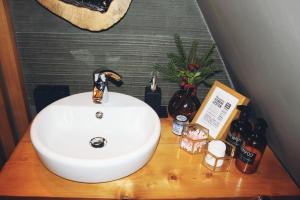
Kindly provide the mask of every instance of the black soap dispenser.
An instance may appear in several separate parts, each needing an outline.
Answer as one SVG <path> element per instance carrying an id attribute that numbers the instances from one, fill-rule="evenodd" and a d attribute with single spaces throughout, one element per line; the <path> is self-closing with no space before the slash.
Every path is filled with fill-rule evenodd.
<path id="1" fill-rule="evenodd" d="M 236 147 L 235 155 L 237 155 L 237 154 L 245 136 L 247 134 L 252 131 L 252 126 L 250 122 L 249 123 L 250 110 L 249 106 L 242 105 L 238 105 L 237 108 L 240 112 L 239 118 L 233 121 L 231 124 L 230 130 L 225 140 Z"/>
<path id="2" fill-rule="evenodd" d="M 150 81 L 150 85 L 146 86 L 145 89 L 145 94 L 144 101 L 154 109 L 158 115 L 160 115 L 161 103 L 161 88 L 157 86 L 157 76 L 154 72 Z"/>

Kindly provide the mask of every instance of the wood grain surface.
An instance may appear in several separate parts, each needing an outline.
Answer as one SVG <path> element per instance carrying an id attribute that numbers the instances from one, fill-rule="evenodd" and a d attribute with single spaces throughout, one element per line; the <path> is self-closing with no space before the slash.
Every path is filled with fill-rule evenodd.
<path id="1" fill-rule="evenodd" d="M 9 116 L 6 108 L 5 101 L 3 93 L 3 89 L 2 88 L 0 84 L 0 111 L 1 115 L 0 120 L 0 140 L 3 150 L 1 149 L 7 160 L 11 154 L 12 153 L 15 146 L 15 142 L 13 136 L 13 131 L 9 122 Z M 2 152 L 0 152 L 0 157 L 2 154 Z M 0 160 L 0 166 L 2 162 Z M 1 64 L 0 66 L 1 68 Z"/>
<path id="2" fill-rule="evenodd" d="M 3 88 L 6 88 L 8 99 L 10 106 L 11 112 L 15 122 L 16 129 L 20 137 L 24 134 L 30 123 L 27 105 L 27 99 L 25 96 L 25 91 L 23 83 L 22 69 L 20 64 L 18 52 L 16 45 L 15 37 L 13 29 L 11 22 L 11 17 L 8 8 L 8 0 L 0 0 L 0 46 L 1 70 L 3 81 Z"/>
<path id="3" fill-rule="evenodd" d="M 119 21 L 126 13 L 132 0 L 113 0 L 107 12 L 103 13 L 97 11 L 93 11 L 86 8 L 80 7 L 75 6 L 67 3 L 65 3 L 59 0 L 38 0 L 38 2 L 57 15 L 65 19 L 75 25 L 83 29 L 87 29 L 93 31 L 97 31 L 104 30 L 109 28 Z"/>
<path id="4" fill-rule="evenodd" d="M 48 171 L 42 164 L 36 154 L 30 141 L 28 130 L 24 137 L 18 145 L 11 158 L 6 164 L 0 174 L 0 196 L 23 197 L 56 197 L 79 198 L 115 198 L 122 199 L 127 198 L 156 199 L 167 198 L 171 199 L 180 198 L 184 199 L 191 198 L 220 198 L 235 197 L 252 199 L 258 195 L 277 196 L 300 196 L 300 190 L 291 179 L 277 160 L 269 148 L 267 148 L 260 166 L 256 174 L 250 175 L 245 175 L 239 172 L 233 165 L 229 173 L 221 172 L 213 174 L 200 164 L 202 157 L 201 155 L 191 155 L 181 150 L 178 144 L 179 138 L 171 132 L 171 119 L 161 119 L 162 128 L 160 142 L 151 160 L 141 169 L 135 173 L 127 177 L 111 182 L 95 184 L 86 184 L 69 181 L 59 177 Z"/>

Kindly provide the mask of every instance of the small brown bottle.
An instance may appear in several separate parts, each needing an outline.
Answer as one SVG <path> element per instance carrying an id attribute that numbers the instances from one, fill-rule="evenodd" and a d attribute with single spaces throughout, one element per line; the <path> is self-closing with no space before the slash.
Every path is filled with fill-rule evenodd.
<path id="1" fill-rule="evenodd" d="M 257 169 L 260 162 L 266 146 L 266 140 L 264 136 L 265 131 L 267 127 L 267 123 L 262 119 L 258 119 L 256 123 L 255 122 L 254 130 L 251 132 L 245 137 L 243 142 L 238 153 L 236 161 L 236 166 L 238 170 L 244 173 L 249 174 L 256 172 Z"/>

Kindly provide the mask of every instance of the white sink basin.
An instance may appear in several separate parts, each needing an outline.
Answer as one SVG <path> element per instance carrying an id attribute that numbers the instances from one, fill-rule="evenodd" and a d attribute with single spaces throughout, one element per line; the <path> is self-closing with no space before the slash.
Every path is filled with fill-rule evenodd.
<path id="1" fill-rule="evenodd" d="M 109 92 L 109 102 L 102 104 L 95 104 L 92 100 L 92 93 L 88 92 L 70 96 L 57 101 L 51 104 L 41 111 L 35 118 L 32 124 L 30 132 L 32 143 L 40 158 L 46 167 L 51 171 L 61 177 L 74 181 L 92 183 L 110 181 L 121 178 L 133 173 L 146 164 L 151 157 L 156 148 L 160 135 L 160 121 L 156 113 L 146 103 L 133 97 L 119 93 Z M 98 111 L 103 112 L 103 117 L 100 119 L 95 116 Z M 93 142 L 99 140 L 99 144 Z"/>

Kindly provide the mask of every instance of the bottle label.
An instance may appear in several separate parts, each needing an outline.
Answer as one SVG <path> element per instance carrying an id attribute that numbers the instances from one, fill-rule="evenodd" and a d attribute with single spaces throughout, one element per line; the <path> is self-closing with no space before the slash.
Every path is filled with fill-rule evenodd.
<path id="1" fill-rule="evenodd" d="M 233 145 L 237 147 L 239 147 L 241 144 L 242 140 L 241 138 L 234 135 L 233 133 L 229 132 L 228 137 L 227 135 L 226 141 L 227 141 Z"/>
<path id="2" fill-rule="evenodd" d="M 242 146 L 241 148 L 240 146 L 240 150 L 238 155 L 238 159 L 239 159 L 245 163 L 249 164 L 253 164 L 254 160 L 255 162 L 256 155 L 255 153 L 248 151 Z"/>
<path id="3" fill-rule="evenodd" d="M 177 135 L 180 136 L 181 136 L 183 129 L 183 125 L 181 125 L 175 122 L 173 122 L 172 132 Z"/>

